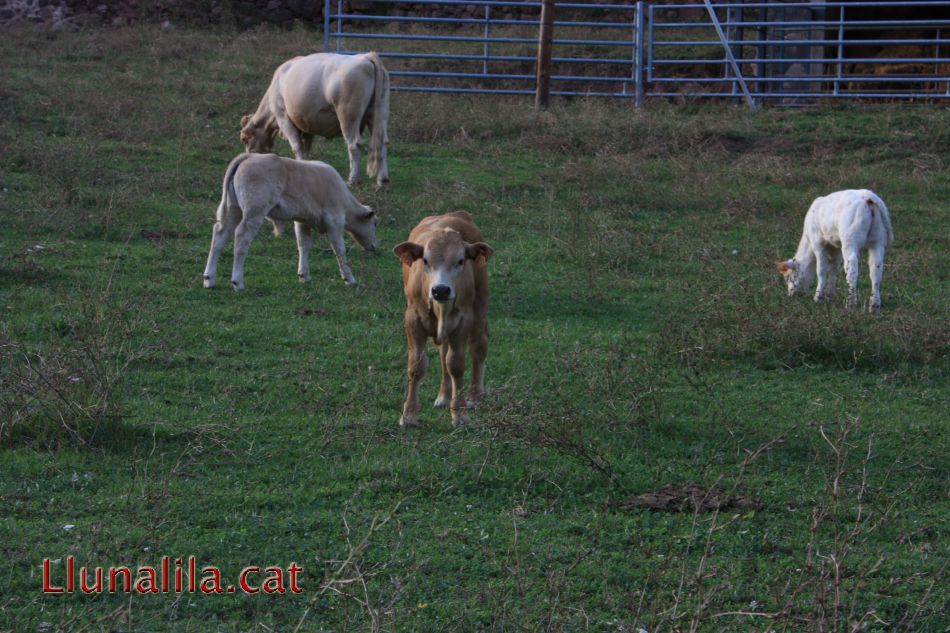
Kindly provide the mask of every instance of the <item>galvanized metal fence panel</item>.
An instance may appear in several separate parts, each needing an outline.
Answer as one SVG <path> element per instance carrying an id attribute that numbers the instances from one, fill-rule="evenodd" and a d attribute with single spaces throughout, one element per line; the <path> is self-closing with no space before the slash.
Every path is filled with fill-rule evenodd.
<path id="1" fill-rule="evenodd" d="M 640 102 L 643 97 L 725 98 L 786 104 L 812 102 L 817 98 L 950 100 L 950 0 L 906 0 L 895 2 L 833 0 L 746 1 L 715 2 L 704 0 L 677 4 L 557 2 L 551 95 L 628 97 Z M 539 2 L 507 0 L 360 0 L 360 10 L 345 10 L 344 0 L 324 0 L 324 50 L 351 53 L 376 50 L 386 59 L 394 90 L 498 94 L 534 94 Z"/>
<path id="2" fill-rule="evenodd" d="M 898 2 L 799 1 L 787 2 L 716 2 L 703 18 L 683 19 L 681 10 L 697 9 L 696 3 L 649 6 L 646 77 L 647 95 L 665 97 L 740 97 L 745 84 L 751 99 L 789 104 L 823 98 L 874 99 L 942 99 L 950 97 L 950 2 L 917 0 Z M 904 12 L 914 17 L 888 20 L 887 14 Z M 730 52 L 736 61 L 735 67 L 727 61 Z M 716 31 L 717 22 L 722 29 L 721 37 Z"/>
<path id="3" fill-rule="evenodd" d="M 541 3 L 504 0 L 372 0 L 372 10 L 345 12 L 343 0 L 325 0 L 324 25 L 324 50 L 346 53 L 375 49 L 387 62 L 393 90 L 501 94 L 534 94 L 538 18 L 524 13 L 540 13 Z M 642 4 L 619 5 L 575 2 L 558 2 L 553 45 L 552 95 L 638 97 L 643 58 Z M 444 15 L 410 15 L 424 6 L 426 13 L 440 13 Z M 462 10 L 464 15 L 448 15 Z"/>

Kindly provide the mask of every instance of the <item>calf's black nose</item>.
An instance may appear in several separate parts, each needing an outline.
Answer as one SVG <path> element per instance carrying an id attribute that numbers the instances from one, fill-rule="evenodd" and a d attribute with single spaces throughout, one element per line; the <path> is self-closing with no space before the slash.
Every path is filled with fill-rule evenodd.
<path id="1" fill-rule="evenodd" d="M 431 288 L 431 294 L 432 298 L 436 300 L 441 302 L 446 301 L 450 298 L 451 292 L 451 287 L 444 285 L 436 285 Z"/>

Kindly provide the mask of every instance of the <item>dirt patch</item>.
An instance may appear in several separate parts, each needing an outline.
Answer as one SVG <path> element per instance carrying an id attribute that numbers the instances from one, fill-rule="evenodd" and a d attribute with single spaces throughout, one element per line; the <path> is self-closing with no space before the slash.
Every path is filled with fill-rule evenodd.
<path id="1" fill-rule="evenodd" d="M 315 308 L 303 307 L 305 308 L 300 308 L 296 311 L 298 315 L 305 316 L 313 316 L 322 317 L 331 316 L 332 312 L 328 310 L 320 308 Z"/>
<path id="2" fill-rule="evenodd" d="M 744 496 L 733 496 L 714 489 L 706 489 L 696 483 L 690 482 L 683 485 L 669 485 L 663 486 L 655 491 L 633 496 L 621 501 L 617 505 L 620 509 L 629 510 L 636 508 L 646 508 L 651 510 L 676 512 L 697 511 L 707 511 L 731 508 L 745 510 L 762 508 L 763 504 L 757 500 Z"/>
<path id="3" fill-rule="evenodd" d="M 142 238 L 154 241 L 163 241 L 171 239 L 184 239 L 193 237 L 192 233 L 188 232 L 160 229 L 155 230 L 143 229 L 140 234 Z"/>

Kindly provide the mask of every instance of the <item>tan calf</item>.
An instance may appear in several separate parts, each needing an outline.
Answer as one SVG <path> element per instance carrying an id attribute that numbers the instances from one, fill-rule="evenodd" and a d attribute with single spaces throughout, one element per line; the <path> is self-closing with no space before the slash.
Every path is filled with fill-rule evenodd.
<path id="1" fill-rule="evenodd" d="M 244 290 L 244 264 L 250 244 L 266 218 L 280 222 L 294 221 L 298 247 L 298 275 L 301 282 L 310 281 L 309 253 L 312 243 L 312 230 L 325 233 L 336 256 L 341 276 L 348 285 L 356 285 L 356 280 L 346 261 L 343 233 L 348 232 L 367 250 L 375 253 L 378 249 L 376 230 L 378 217 L 370 207 L 361 204 L 352 194 L 338 173 L 330 165 L 317 161 L 300 161 L 269 154 L 244 154 L 235 157 L 228 166 L 222 185 L 222 198 L 218 208 L 209 255 L 204 273 L 204 287 L 214 287 L 219 257 L 227 241 L 234 235 L 234 255 L 231 283 L 234 290 Z"/>
<path id="2" fill-rule="evenodd" d="M 408 342 L 408 391 L 400 421 L 400 427 L 417 426 L 420 409 L 419 384 L 427 369 L 426 342 L 431 337 L 439 348 L 442 370 L 441 386 L 433 407 L 450 407 L 453 425 L 458 426 L 467 422 L 467 417 L 461 410 L 478 402 L 484 394 L 484 375 L 489 333 L 487 317 L 489 298 L 487 262 L 494 250 L 482 241 L 483 236 L 467 212 L 425 217 L 410 233 L 409 240 L 396 246 L 393 251 L 401 259 L 407 306 L 404 323 Z M 465 347 L 471 344 L 473 372 L 467 403 L 462 395 L 465 366 Z"/>

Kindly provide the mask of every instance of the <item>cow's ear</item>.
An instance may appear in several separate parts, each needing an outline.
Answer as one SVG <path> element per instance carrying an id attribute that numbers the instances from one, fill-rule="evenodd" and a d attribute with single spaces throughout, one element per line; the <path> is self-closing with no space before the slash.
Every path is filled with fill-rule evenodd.
<path id="1" fill-rule="evenodd" d="M 422 258 L 424 250 L 424 248 L 420 245 L 408 241 L 399 244 L 392 249 L 394 253 L 406 266 L 411 266 L 415 260 Z"/>
<path id="2" fill-rule="evenodd" d="M 365 221 L 371 220 L 376 214 L 374 210 L 370 207 L 364 205 L 364 213 L 361 219 Z"/>
<path id="3" fill-rule="evenodd" d="M 481 266 L 485 265 L 490 256 L 494 253 L 493 248 L 483 242 L 479 242 L 466 245 L 466 257 L 473 260 L 476 260 L 476 265 Z"/>
<path id="4" fill-rule="evenodd" d="M 243 115 L 240 121 L 241 127 L 242 129 L 246 127 L 251 118 L 251 115 Z"/>

